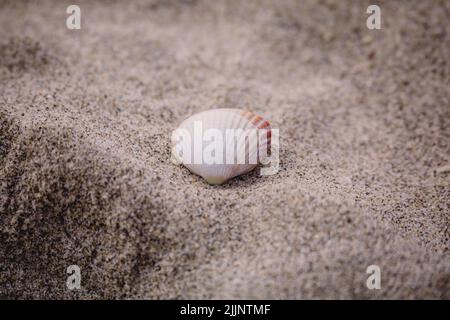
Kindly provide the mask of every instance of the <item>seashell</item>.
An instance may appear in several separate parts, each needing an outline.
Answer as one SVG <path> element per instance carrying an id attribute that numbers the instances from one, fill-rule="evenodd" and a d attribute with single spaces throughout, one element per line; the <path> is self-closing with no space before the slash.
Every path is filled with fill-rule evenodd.
<path id="1" fill-rule="evenodd" d="M 261 117 L 251 112 L 237 109 L 224 109 L 207 110 L 196 114 L 183 121 L 177 129 L 173 131 L 172 140 L 173 145 L 172 152 L 173 160 L 184 165 L 192 172 L 202 177 L 210 184 L 221 184 L 236 176 L 249 172 L 270 155 L 271 130 L 270 123 Z"/>

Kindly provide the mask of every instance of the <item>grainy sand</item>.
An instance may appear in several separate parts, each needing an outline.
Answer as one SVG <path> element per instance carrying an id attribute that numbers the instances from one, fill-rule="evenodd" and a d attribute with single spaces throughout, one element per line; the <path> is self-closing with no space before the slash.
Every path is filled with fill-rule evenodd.
<path id="1" fill-rule="evenodd" d="M 450 6 L 449 1 L 377 1 L 382 10 L 382 31 L 366 29 L 366 1 L 77 1 L 82 9 L 82 30 L 72 31 L 65 28 L 66 10 L 71 1 L 0 1 L 0 298 L 351 298 L 450 298 L 449 214 L 450 176 L 449 26 Z M 267 118 L 281 132 L 281 170 L 276 176 L 260 177 L 257 170 L 221 186 L 211 186 L 184 168 L 170 163 L 169 133 L 184 119 L 197 111 L 219 107 L 249 108 Z M 79 264 L 82 274 L 82 291 L 69 291 L 66 287 L 66 267 Z M 366 289 L 366 267 L 375 264 L 381 267 L 381 290 Z"/>

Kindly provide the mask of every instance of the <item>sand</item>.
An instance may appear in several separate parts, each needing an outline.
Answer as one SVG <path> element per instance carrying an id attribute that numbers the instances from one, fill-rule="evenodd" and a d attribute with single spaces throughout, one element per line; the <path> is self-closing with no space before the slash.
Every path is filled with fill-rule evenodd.
<path id="1" fill-rule="evenodd" d="M 368 30 L 366 24 L 368 1 L 184 1 L 78 1 L 82 12 L 82 30 L 68 30 L 65 25 L 67 1 L 0 1 L 0 298 L 60 299 L 133 298 L 143 299 L 202 298 L 300 299 L 313 298 L 450 299 L 449 212 L 450 178 L 449 27 L 450 5 L 448 1 L 377 1 L 382 11 L 382 30 Z M 183 119 L 199 111 L 219 107 L 248 108 L 270 120 L 273 128 L 280 128 L 280 170 L 276 175 L 260 177 L 258 169 L 218 187 L 209 185 L 183 167 L 170 163 L 170 133 Z M 66 267 L 75 264 L 81 268 L 81 290 L 68 291 Z M 381 290 L 369 290 L 366 286 L 368 265 L 381 267 Z"/>

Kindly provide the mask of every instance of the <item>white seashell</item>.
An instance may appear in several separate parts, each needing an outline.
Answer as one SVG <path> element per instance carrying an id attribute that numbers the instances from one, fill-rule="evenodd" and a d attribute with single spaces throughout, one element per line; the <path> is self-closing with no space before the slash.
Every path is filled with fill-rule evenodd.
<path id="1" fill-rule="evenodd" d="M 192 172 L 202 177 L 210 184 L 221 184 L 232 178 L 250 171 L 256 167 L 262 160 L 270 154 L 271 129 L 268 121 L 251 112 L 237 109 L 212 109 L 194 115 L 188 118 L 173 132 L 172 139 L 173 145 L 172 154 L 175 161 L 184 165 Z"/>

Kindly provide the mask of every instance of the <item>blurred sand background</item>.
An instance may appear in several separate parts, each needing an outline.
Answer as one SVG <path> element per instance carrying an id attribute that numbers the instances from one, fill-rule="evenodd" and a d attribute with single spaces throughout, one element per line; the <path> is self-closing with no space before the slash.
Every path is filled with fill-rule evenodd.
<path id="1" fill-rule="evenodd" d="M 82 30 L 75 31 L 65 28 L 66 9 L 73 1 L 0 1 L 0 298 L 274 298 L 450 298 L 449 213 L 450 184 L 449 1 L 123 1 L 77 1 L 82 11 Z M 281 169 L 276 176 L 260 177 L 257 170 L 221 186 L 211 186 L 182 167 L 170 163 L 169 133 L 185 118 L 198 111 L 219 107 L 249 108 L 270 120 L 273 127 L 280 129 Z M 66 287 L 66 268 L 74 263 L 81 267 L 82 291 L 69 291 Z M 382 30 L 366 29 L 367 5 L 376 3 L 382 7 Z M 366 289 L 366 268 L 373 264 L 381 266 L 381 290 Z"/>

